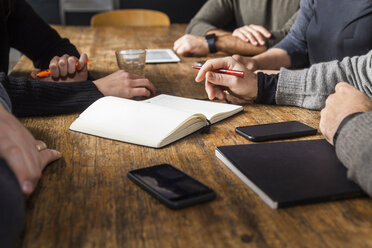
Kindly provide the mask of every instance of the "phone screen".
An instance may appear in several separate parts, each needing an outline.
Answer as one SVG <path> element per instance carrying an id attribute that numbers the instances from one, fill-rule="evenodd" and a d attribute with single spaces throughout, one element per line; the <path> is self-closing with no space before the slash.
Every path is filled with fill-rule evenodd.
<path id="1" fill-rule="evenodd" d="M 209 200 L 211 195 L 216 196 L 213 190 L 176 168 L 168 164 L 162 164 L 146 168 L 135 170 L 128 173 L 128 177 L 130 178 L 150 193 L 154 195 L 161 200 L 167 199 L 166 203 L 187 201 L 193 199 L 200 199 L 197 201 L 191 201 L 194 203 L 205 201 L 204 196 L 208 196 Z"/>

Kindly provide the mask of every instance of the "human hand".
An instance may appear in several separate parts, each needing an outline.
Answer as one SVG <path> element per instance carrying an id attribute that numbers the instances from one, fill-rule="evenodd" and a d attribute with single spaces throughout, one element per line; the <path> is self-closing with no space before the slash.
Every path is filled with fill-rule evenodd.
<path id="1" fill-rule="evenodd" d="M 251 24 L 252 25 L 246 25 L 236 29 L 233 31 L 232 35 L 237 37 L 243 40 L 243 41 L 250 42 L 252 45 L 257 46 L 261 46 L 265 45 L 267 39 L 271 37 L 271 33 L 264 27 L 259 25 L 255 25 Z"/>
<path id="2" fill-rule="evenodd" d="M 80 60 L 73 56 L 70 56 L 66 54 L 61 57 L 55 56 L 50 62 L 49 68 L 51 72 L 49 76 L 41 78 L 37 77 L 37 72 L 32 72 L 31 77 L 36 80 L 44 81 L 65 82 L 79 82 L 87 80 L 88 76 L 88 71 L 87 64 L 88 58 L 87 54 L 83 53 L 80 57 Z M 78 62 L 78 66 L 76 66 L 76 62 Z"/>
<path id="3" fill-rule="evenodd" d="M 206 79 L 205 84 L 205 88 L 208 95 L 209 99 L 213 99 L 216 97 L 221 100 L 226 99 L 228 94 L 234 96 L 230 99 L 233 103 L 242 104 L 249 103 L 256 99 L 258 90 L 257 81 L 257 76 L 253 72 L 249 71 L 241 64 L 237 61 L 231 57 L 222 58 L 209 60 L 202 66 L 197 75 L 195 81 L 200 82 L 204 79 Z M 245 72 L 244 78 L 242 78 L 235 76 L 213 72 L 213 70 L 219 69 L 221 68 L 235 70 L 240 70 Z"/>
<path id="4" fill-rule="evenodd" d="M 204 37 L 192 35 L 191 34 L 187 34 L 175 41 L 173 49 L 179 54 L 183 56 L 188 56 L 192 54 L 199 55 L 205 55 L 209 54 L 209 48 L 207 42 L 206 42 Z"/>
<path id="5" fill-rule="evenodd" d="M 344 82 L 341 82 L 336 85 L 334 94 L 332 94 L 327 98 L 325 108 L 321 112 L 320 129 L 324 136 L 330 144 L 334 145 L 333 142 L 333 138 L 340 124 L 344 118 L 351 114 L 359 112 L 367 112 L 372 111 L 372 100 L 363 93 L 358 90 L 349 84 Z"/>
<path id="6" fill-rule="evenodd" d="M 154 85 L 147 79 L 141 76 L 121 70 L 119 70 L 103 78 L 93 81 L 93 83 L 97 86 L 98 90 L 106 96 L 115 96 L 125 98 L 132 98 L 136 96 L 144 96 L 148 97 L 156 94 L 156 89 Z"/>
<path id="7" fill-rule="evenodd" d="M 233 55 L 232 57 L 237 61 L 242 64 L 249 70 L 253 72 L 259 69 L 258 63 L 257 62 L 254 58 L 250 57 L 243 56 L 239 55 Z"/>
<path id="8" fill-rule="evenodd" d="M 48 164 L 55 160 L 59 159 L 61 156 L 60 152 L 48 148 L 44 142 L 39 140 L 35 140 L 28 130 L 11 114 L 5 110 L 4 106 L 0 104 L 0 157 L 4 159 L 14 173 L 18 181 L 23 192 L 27 195 L 31 194 L 35 188 L 43 170 L 46 166 Z"/>

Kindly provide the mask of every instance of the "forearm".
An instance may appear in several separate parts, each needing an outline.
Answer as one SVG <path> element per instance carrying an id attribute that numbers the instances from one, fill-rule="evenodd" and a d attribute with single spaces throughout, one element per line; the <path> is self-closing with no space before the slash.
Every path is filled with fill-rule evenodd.
<path id="1" fill-rule="evenodd" d="M 13 247 L 23 226 L 23 220 L 25 212 L 24 205 L 24 197 L 18 182 L 13 172 L 8 166 L 4 160 L 0 159 L 0 247 Z"/>
<path id="2" fill-rule="evenodd" d="M 104 96 L 91 81 L 65 83 L 43 82 L 21 78 L 7 78 L 4 74 L 0 74 L 0 80 L 6 88 L 12 102 L 13 108 L 13 113 L 17 116 L 33 116 L 54 115 L 81 112 L 96 100 Z"/>
<path id="3" fill-rule="evenodd" d="M 273 49 L 270 49 L 265 52 L 255 56 L 252 58 L 256 61 L 257 69 L 262 70 L 277 70 L 281 68 L 282 67 L 290 67 L 291 65 L 290 57 L 288 55 L 284 50 L 276 48 L 271 48 Z"/>
<path id="4" fill-rule="evenodd" d="M 334 92 L 335 85 L 342 81 L 347 82 L 371 98 L 372 98 L 372 51 L 365 56 L 348 57 L 340 61 L 335 61 L 313 65 L 308 69 L 293 71 L 281 68 L 276 95 L 276 103 L 282 105 L 289 105 L 302 107 L 310 109 L 314 109 L 318 110 L 324 107 L 324 104 L 327 97 Z"/>
<path id="5" fill-rule="evenodd" d="M 237 37 L 233 36 L 229 33 L 225 32 L 225 34 L 224 35 L 221 31 L 220 34 L 217 34 L 218 38 L 216 42 L 216 47 L 218 51 L 221 51 L 230 54 L 234 54 L 245 55 L 249 56 L 256 55 L 262 53 L 266 51 L 266 46 L 254 46 L 250 43 L 244 41 Z"/>
<path id="6" fill-rule="evenodd" d="M 372 196 L 372 120 L 372 112 L 367 112 L 354 117 L 345 124 L 340 131 L 335 146 L 337 155 L 340 160 L 348 170 L 348 177 L 360 185 L 366 193 Z"/>

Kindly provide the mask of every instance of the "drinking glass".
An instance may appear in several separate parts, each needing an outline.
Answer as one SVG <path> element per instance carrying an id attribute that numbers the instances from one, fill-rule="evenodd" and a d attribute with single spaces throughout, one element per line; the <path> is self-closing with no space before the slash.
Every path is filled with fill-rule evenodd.
<path id="1" fill-rule="evenodd" d="M 118 66 L 119 68 L 128 72 L 143 76 L 144 76 L 144 70 L 146 62 L 146 50 L 139 49 L 135 50 L 130 49 L 132 50 L 123 50 L 117 51 L 115 52 L 117 60 Z"/>

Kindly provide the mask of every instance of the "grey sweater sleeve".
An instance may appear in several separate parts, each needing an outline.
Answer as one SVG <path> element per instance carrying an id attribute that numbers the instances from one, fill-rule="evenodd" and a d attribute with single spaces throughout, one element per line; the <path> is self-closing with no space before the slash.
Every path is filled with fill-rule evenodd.
<path id="1" fill-rule="evenodd" d="M 348 178 L 360 185 L 363 190 L 371 196 L 372 196 L 372 146 L 372 112 L 368 112 L 357 116 L 347 122 L 341 130 L 336 143 L 336 150 L 337 156 L 348 170 Z"/>
<path id="2" fill-rule="evenodd" d="M 227 25 L 232 22 L 234 17 L 234 13 L 232 3 L 232 1 L 226 0 L 208 0 L 199 11 L 192 19 L 187 27 L 186 32 L 187 34 L 191 34 L 199 36 L 204 36 L 207 32 L 211 30 L 218 29 Z"/>
<path id="3" fill-rule="evenodd" d="M 347 82 L 371 98 L 372 98 L 372 50 L 369 53 L 363 56 L 349 57 L 344 58 L 342 61 L 333 61 L 325 63 L 316 64 L 307 69 L 296 71 L 289 70 L 282 68 L 280 71 L 276 94 L 276 104 L 283 105 L 299 106 L 305 108 L 319 110 L 323 108 L 327 97 L 334 92 L 335 85 L 340 82 Z"/>

